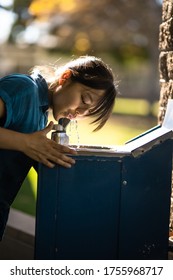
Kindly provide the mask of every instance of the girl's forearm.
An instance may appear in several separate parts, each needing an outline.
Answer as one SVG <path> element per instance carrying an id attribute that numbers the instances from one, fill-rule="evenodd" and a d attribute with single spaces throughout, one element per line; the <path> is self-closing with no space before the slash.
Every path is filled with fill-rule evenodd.
<path id="1" fill-rule="evenodd" d="M 49 167 L 54 167 L 56 163 L 61 165 L 64 167 L 71 167 L 76 161 L 67 154 L 75 155 L 76 153 L 74 150 L 69 148 L 69 147 L 58 144 L 54 141 L 46 137 L 47 133 L 51 131 L 53 127 L 53 123 L 50 123 L 47 127 L 40 131 L 34 132 L 29 134 L 21 133 L 13 131 L 0 127 L 0 149 L 16 150 L 22 152 L 27 156 L 36 161 L 40 162 Z"/>
<path id="2" fill-rule="evenodd" d="M 26 135 L 25 134 L 14 131 L 0 127 L 0 149 L 6 149 L 19 151 L 23 151 L 24 143 Z"/>

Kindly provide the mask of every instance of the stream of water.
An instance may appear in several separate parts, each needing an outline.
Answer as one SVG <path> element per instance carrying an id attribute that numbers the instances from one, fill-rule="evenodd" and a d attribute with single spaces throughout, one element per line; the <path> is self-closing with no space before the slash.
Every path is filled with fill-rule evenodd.
<path id="1" fill-rule="evenodd" d="M 69 144 L 71 145 L 75 145 L 79 146 L 80 140 L 80 138 L 78 128 L 78 124 L 77 120 L 71 120 L 67 128 L 67 133 L 69 137 Z"/>

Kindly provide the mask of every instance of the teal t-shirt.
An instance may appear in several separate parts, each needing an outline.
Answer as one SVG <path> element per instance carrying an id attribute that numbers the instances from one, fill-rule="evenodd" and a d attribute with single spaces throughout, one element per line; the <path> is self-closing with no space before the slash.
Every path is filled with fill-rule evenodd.
<path id="1" fill-rule="evenodd" d="M 6 108 L 6 116 L 0 123 L 2 127 L 16 131 L 26 133 L 31 133 L 42 129 L 47 125 L 48 112 L 47 114 L 48 106 L 48 89 L 46 81 L 39 75 L 35 76 L 30 76 L 22 74 L 11 74 L 0 79 L 0 98 L 4 101 Z M 0 149 L 0 239 L 2 238 L 8 217 L 10 206 L 14 200 L 30 168 L 35 165 L 35 162 L 24 154 L 20 152 L 16 151 Z"/>
<path id="2" fill-rule="evenodd" d="M 4 122 L 4 127 L 10 129 L 20 132 L 28 133 L 40 130 L 44 128 L 47 122 L 48 96 L 48 89 L 46 81 L 39 75 L 35 77 L 21 74 L 13 74 L 8 76 L 7 76 L 0 79 L 0 96 L 5 103 L 6 109 L 6 118 Z"/>

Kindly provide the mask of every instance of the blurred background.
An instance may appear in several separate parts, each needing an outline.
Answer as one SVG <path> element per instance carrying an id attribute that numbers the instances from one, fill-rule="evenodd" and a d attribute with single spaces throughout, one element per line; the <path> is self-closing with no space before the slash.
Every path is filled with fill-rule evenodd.
<path id="1" fill-rule="evenodd" d="M 73 143 L 78 141 L 82 144 L 99 145 L 122 145 L 128 140 L 149 129 L 157 124 L 158 104 L 160 95 L 158 66 L 159 54 L 158 48 L 159 26 L 161 22 L 162 4 L 161 0 L 86 0 L 16 0 L 0 0 L 0 77 L 14 72 L 27 73 L 35 65 L 53 64 L 60 65 L 75 57 L 86 54 L 101 57 L 113 70 L 119 86 L 120 93 L 117 99 L 112 116 L 101 131 L 92 134 L 93 127 L 87 120 L 73 124 L 69 129 Z M 26 179 L 12 207 L 14 207 L 35 216 L 35 207 L 37 176 L 34 170 L 31 170 Z"/>

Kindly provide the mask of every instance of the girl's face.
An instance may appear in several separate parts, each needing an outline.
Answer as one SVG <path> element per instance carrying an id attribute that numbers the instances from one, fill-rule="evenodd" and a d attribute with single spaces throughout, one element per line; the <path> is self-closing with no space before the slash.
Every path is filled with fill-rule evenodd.
<path id="1" fill-rule="evenodd" d="M 62 86 L 58 86 L 53 94 L 52 99 L 52 107 L 54 119 L 57 121 L 61 118 L 64 118 L 75 119 L 83 117 L 87 114 L 88 114 L 90 109 L 98 103 L 99 99 L 103 96 L 104 92 L 104 90 L 93 89 L 82 84 L 75 82 L 73 82 L 69 79 L 62 84 Z"/>

